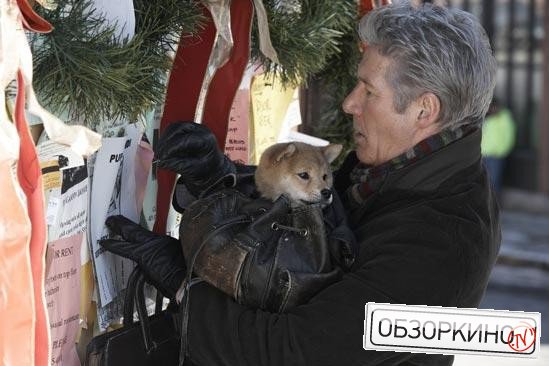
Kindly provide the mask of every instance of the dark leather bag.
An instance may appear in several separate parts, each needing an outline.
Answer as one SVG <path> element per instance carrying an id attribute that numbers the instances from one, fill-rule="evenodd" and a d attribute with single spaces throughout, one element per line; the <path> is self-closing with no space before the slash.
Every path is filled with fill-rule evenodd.
<path id="1" fill-rule="evenodd" d="M 253 174 L 229 175 L 204 191 L 198 200 L 184 205 L 177 201 L 175 206 L 181 208 L 180 239 L 187 267 L 187 276 L 183 283 L 180 364 L 184 363 L 188 350 L 187 330 L 189 321 L 190 288 L 193 274 L 228 294 L 244 305 L 261 308 L 273 312 L 282 312 L 305 302 L 321 290 L 340 278 L 343 268 L 349 268 L 355 259 L 354 236 L 347 226 L 341 202 L 336 199 L 335 206 L 340 207 L 325 216 L 320 205 L 309 205 L 291 209 L 289 200 L 283 196 L 274 203 L 254 195 Z"/>
<path id="2" fill-rule="evenodd" d="M 190 204 L 183 212 L 180 227 L 180 237 L 190 279 L 191 272 L 236 299 L 239 303 L 276 312 L 282 312 L 305 302 L 317 292 L 339 278 L 341 274 L 341 259 L 343 251 L 347 253 L 347 262 L 349 262 L 351 239 L 346 241 L 329 235 L 341 231 L 341 227 L 326 228 L 323 211 L 320 205 L 310 205 L 293 208 L 285 197 L 281 197 L 274 203 L 264 199 L 252 198 L 237 187 L 237 177 L 227 176 L 223 185 L 232 187 L 206 191 L 200 199 Z"/>
<path id="3" fill-rule="evenodd" d="M 162 312 L 162 296 L 158 297 L 154 316 L 148 316 L 145 301 L 144 288 L 145 280 L 143 272 L 136 266 L 128 281 L 124 303 L 124 323 L 122 328 L 94 337 L 87 347 L 85 366 L 112 366 L 127 365 L 138 366 L 177 365 L 179 360 L 180 337 L 178 328 L 179 324 L 177 309 L 168 308 Z M 133 317 L 134 303 L 139 317 L 139 322 L 134 322 Z"/>

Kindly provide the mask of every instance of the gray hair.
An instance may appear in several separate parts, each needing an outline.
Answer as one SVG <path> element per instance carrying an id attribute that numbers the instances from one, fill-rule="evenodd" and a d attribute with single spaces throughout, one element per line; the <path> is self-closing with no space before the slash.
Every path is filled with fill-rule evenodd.
<path id="1" fill-rule="evenodd" d="M 433 92 L 441 101 L 441 112 L 439 120 L 442 129 L 454 129 L 462 125 L 475 125 L 480 126 L 489 107 L 495 85 L 497 65 L 484 29 L 473 15 L 457 9 L 449 9 L 427 3 L 419 6 L 414 6 L 407 2 L 377 8 L 363 17 L 359 26 L 359 35 L 362 41 L 377 48 L 382 55 L 393 59 L 393 65 L 384 77 L 395 90 L 394 106 L 397 113 L 403 113 L 412 101 L 425 92 Z"/>

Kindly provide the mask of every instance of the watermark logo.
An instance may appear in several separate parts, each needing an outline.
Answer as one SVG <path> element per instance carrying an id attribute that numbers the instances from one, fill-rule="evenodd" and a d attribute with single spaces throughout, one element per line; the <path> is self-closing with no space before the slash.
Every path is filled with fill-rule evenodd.
<path id="1" fill-rule="evenodd" d="M 526 322 L 522 322 L 509 333 L 507 340 L 507 343 L 514 351 L 522 353 L 529 351 L 535 345 L 536 339 L 536 329 L 537 328 Z"/>
<path id="2" fill-rule="evenodd" d="M 364 348 L 368 350 L 412 352 L 443 354 L 467 354 L 532 358 L 537 358 L 539 353 L 541 329 L 540 330 L 541 314 L 537 313 L 437 307 L 433 306 L 415 306 L 368 303 L 366 309 L 364 340 Z"/>

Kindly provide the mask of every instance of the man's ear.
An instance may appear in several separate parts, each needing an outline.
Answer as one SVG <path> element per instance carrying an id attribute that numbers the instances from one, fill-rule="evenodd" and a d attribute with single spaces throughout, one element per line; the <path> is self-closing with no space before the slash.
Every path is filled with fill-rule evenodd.
<path id="1" fill-rule="evenodd" d="M 276 156 L 275 161 L 278 163 L 284 159 L 289 157 L 293 155 L 296 151 L 296 147 L 293 143 L 289 143 L 285 145 L 287 146 L 281 145 L 281 150 L 280 150 L 274 155 Z"/>
<path id="2" fill-rule="evenodd" d="M 419 110 L 417 113 L 417 123 L 419 128 L 423 129 L 428 128 L 432 128 L 439 119 L 440 118 L 441 106 L 440 100 L 435 94 L 430 92 L 426 92 L 419 97 L 418 104 Z"/>
<path id="3" fill-rule="evenodd" d="M 330 144 L 321 148 L 323 153 L 323 154 L 328 162 L 328 163 L 332 163 L 337 157 L 341 153 L 343 146 L 339 144 Z"/>

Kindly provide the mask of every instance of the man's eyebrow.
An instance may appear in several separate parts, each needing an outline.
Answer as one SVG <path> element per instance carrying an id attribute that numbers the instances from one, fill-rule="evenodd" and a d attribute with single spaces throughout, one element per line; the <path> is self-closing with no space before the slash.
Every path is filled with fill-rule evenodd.
<path id="1" fill-rule="evenodd" d="M 362 76 L 358 74 L 357 73 L 357 78 L 361 81 L 370 86 L 375 88 L 374 84 L 371 83 L 367 77 Z"/>

